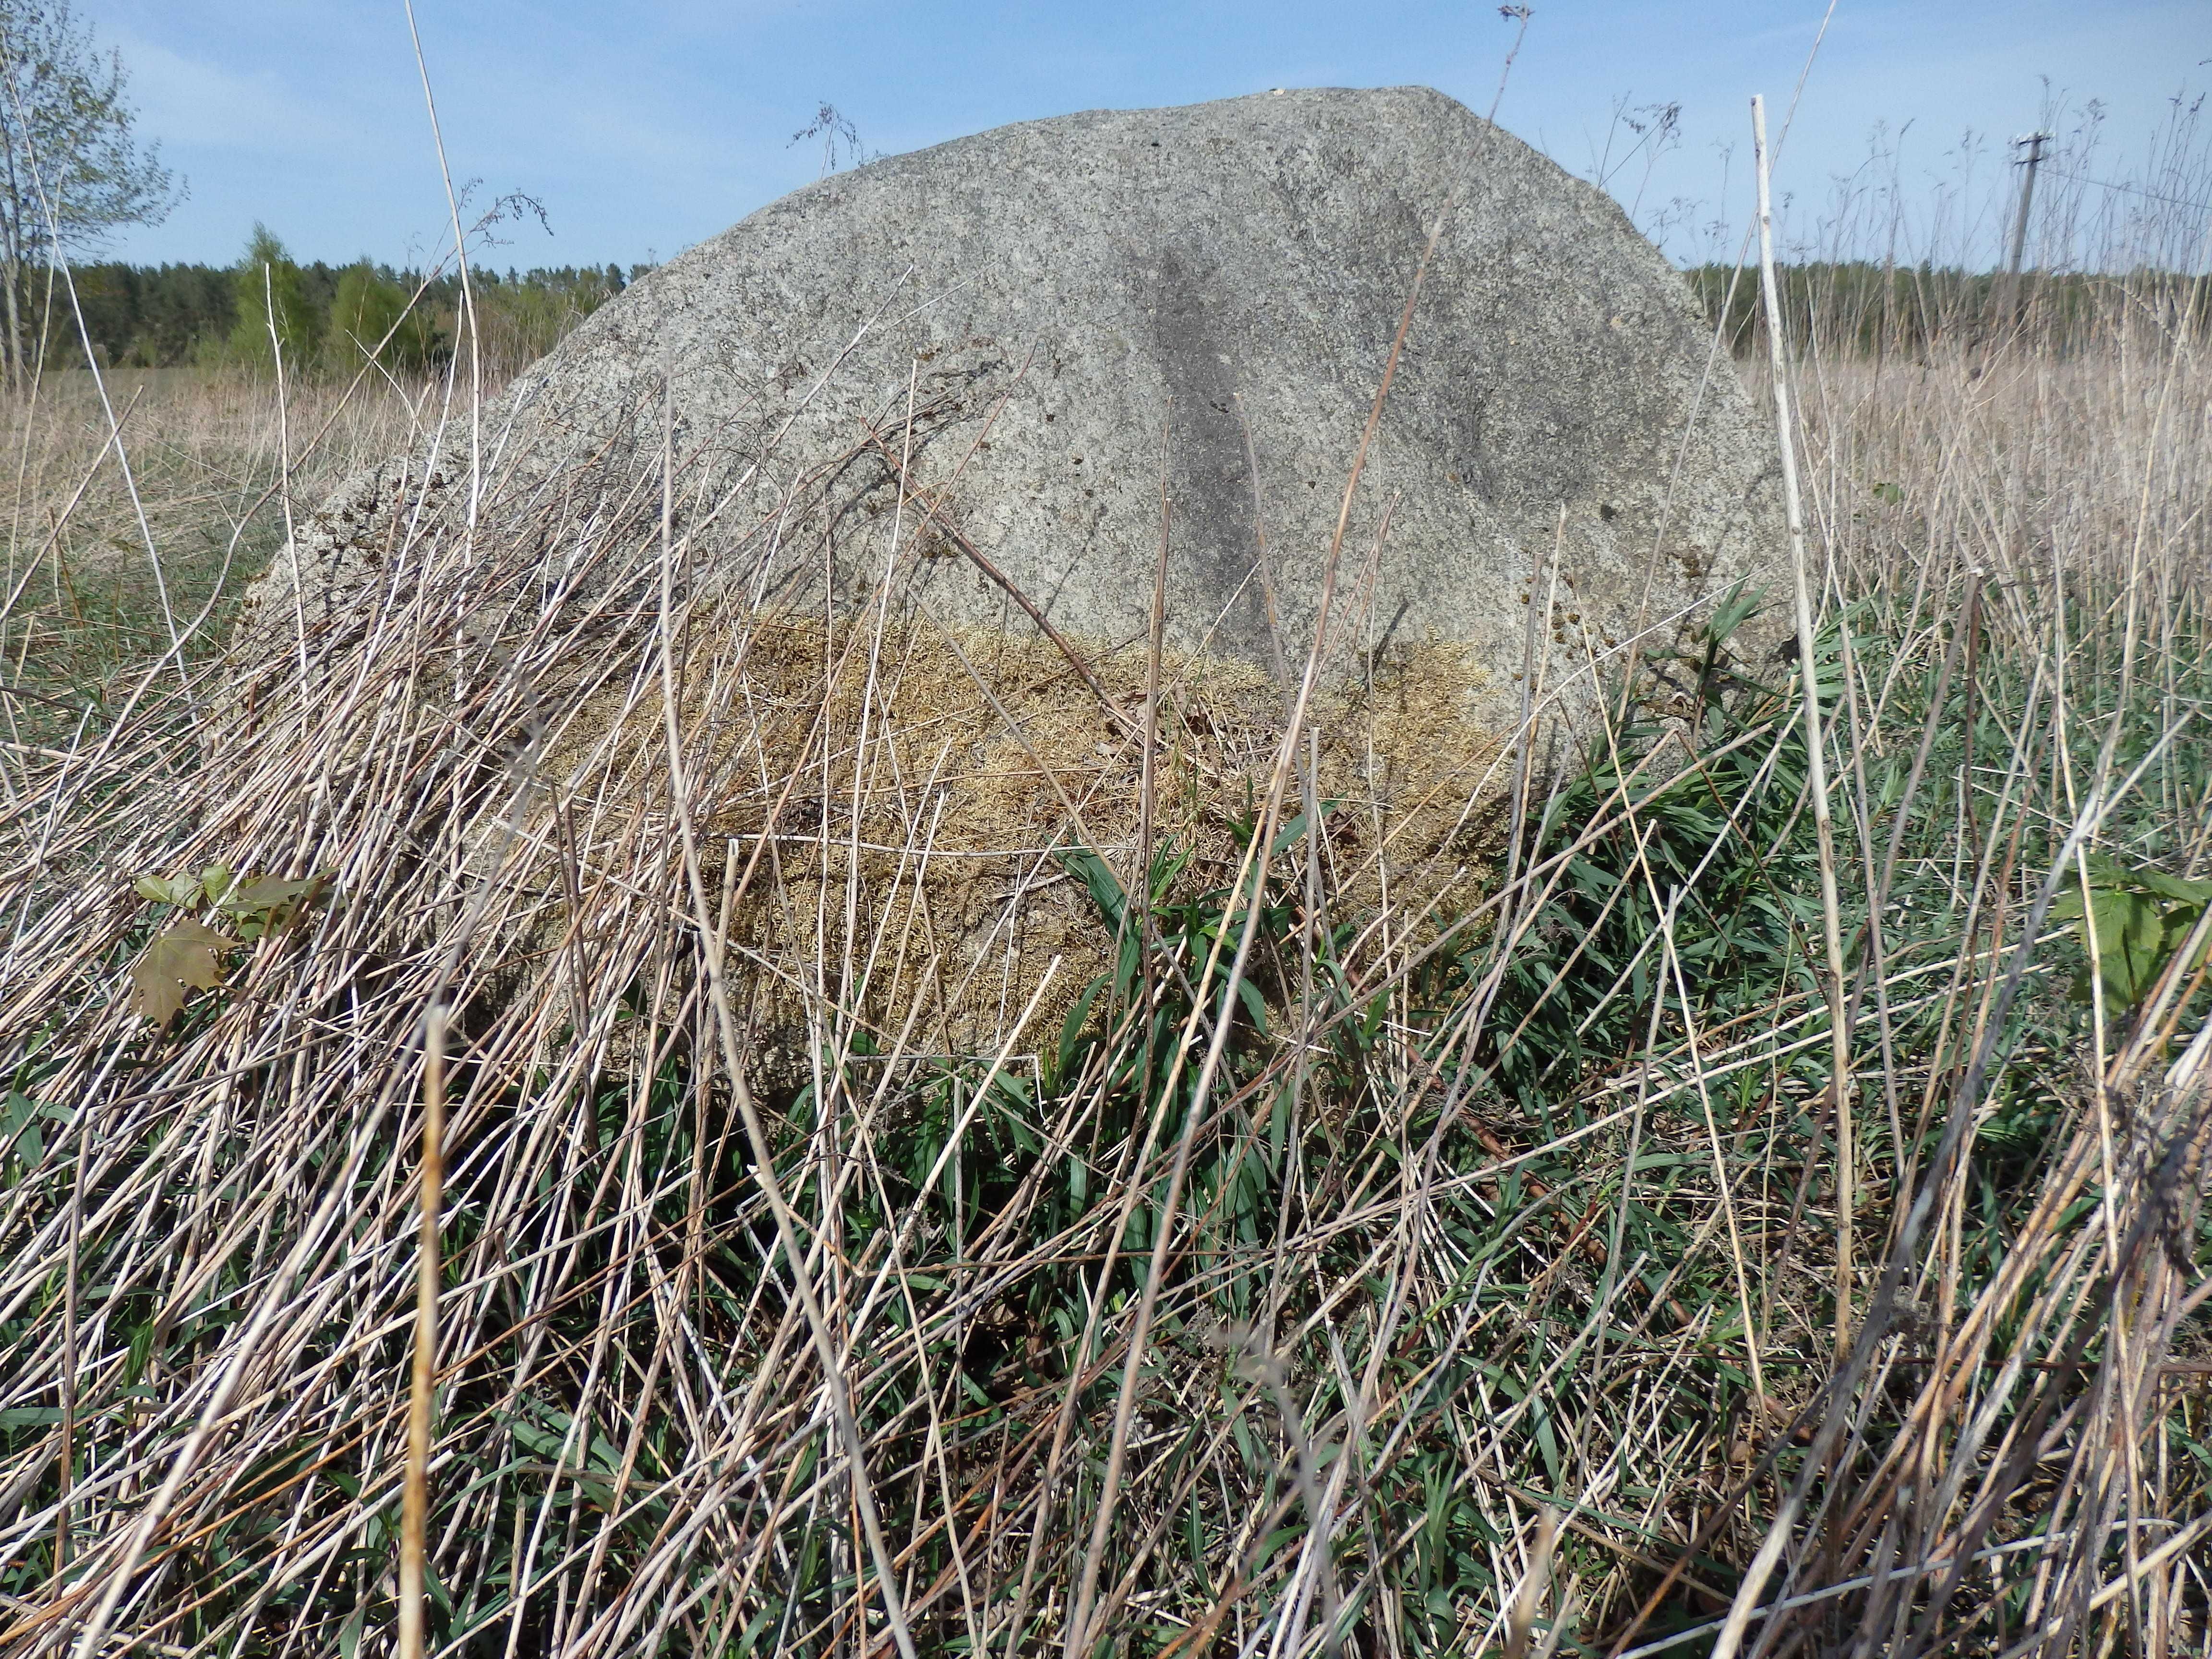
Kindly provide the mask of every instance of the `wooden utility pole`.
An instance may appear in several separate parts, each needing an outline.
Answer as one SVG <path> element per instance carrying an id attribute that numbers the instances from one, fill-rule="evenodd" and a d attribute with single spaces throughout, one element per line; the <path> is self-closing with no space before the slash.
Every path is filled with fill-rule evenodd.
<path id="1" fill-rule="evenodd" d="M 2012 142 L 2014 149 L 2026 149 L 2027 153 L 2014 162 L 2026 169 L 2009 245 L 2006 271 L 2001 288 L 2002 301 L 1996 312 L 1998 328 L 2009 329 L 2017 320 L 2017 295 L 2038 168 L 2044 157 L 2044 146 L 2053 137 L 2051 134 L 2039 131 Z"/>

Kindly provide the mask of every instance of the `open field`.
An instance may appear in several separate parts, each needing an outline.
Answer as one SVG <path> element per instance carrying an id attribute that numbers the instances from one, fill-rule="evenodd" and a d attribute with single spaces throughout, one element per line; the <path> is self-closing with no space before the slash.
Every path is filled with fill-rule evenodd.
<path id="1" fill-rule="evenodd" d="M 2092 283 L 2015 333 L 1863 349 L 1863 313 L 1813 320 L 1796 362 L 1844 979 L 1827 977 L 1820 847 L 1795 662 L 1729 653 L 1729 607 L 1682 658 L 1588 649 L 1618 717 L 1580 730 L 1534 710 L 1488 788 L 1499 829 L 1478 895 L 1439 877 L 1413 791 L 1316 769 L 1302 736 L 1237 755 L 1177 713 L 1177 664 L 1081 765 L 1048 744 L 1028 855 L 977 866 L 1010 890 L 1060 881 L 1113 944 L 1099 970 L 1008 966 L 997 1025 L 953 1042 L 942 1020 L 952 953 L 911 921 L 941 830 L 934 778 L 906 769 L 922 725 L 863 617 L 734 617 L 691 607 L 653 477 L 608 541 L 651 577 L 620 629 L 592 592 L 531 591 L 537 524 L 425 546 L 379 616 L 299 639 L 244 686 L 223 653 L 228 603 L 337 479 L 468 420 L 441 385 L 272 386 L 178 369 L 112 378 L 129 479 L 84 375 L 5 405 L 14 471 L 0 761 L 0 1643 L 9 1652 L 390 1653 L 426 1109 L 447 1114 L 429 1549 L 432 1650 L 459 1654 L 1175 1654 L 1705 1653 L 1754 1560 L 1769 1568 L 1742 1649 L 1775 1654 L 2200 1652 L 2212 1626 L 2211 1025 L 2212 699 L 2212 383 L 2183 290 Z M 959 712 L 1027 744 L 1028 707 L 980 672 Z M 1383 698 L 1331 709 L 1337 751 L 1386 753 Z M 771 1081 L 759 1057 L 764 986 L 805 1042 Z M 162 1029 L 133 1011 L 132 969 L 155 963 L 184 1004 Z M 1142 808 L 1086 840 L 1078 807 L 1140 775 Z M 1531 622 L 1567 631 L 1571 595 L 1536 568 Z M 221 935 L 199 957 L 149 955 L 181 919 Z"/>
<path id="2" fill-rule="evenodd" d="M 410 444 L 438 408 L 439 390 L 426 385 L 349 388 L 313 380 L 279 400 L 271 384 L 244 374 L 183 368 L 113 370 L 106 391 L 119 425 L 129 471 L 118 465 L 102 391 L 82 370 L 50 376 L 31 394 L 5 405 L 10 472 L 8 653 L 18 718 L 44 732 L 103 702 L 177 641 L 195 664 L 220 653 L 238 592 L 283 544 L 288 511 L 308 511 L 344 477 Z"/>

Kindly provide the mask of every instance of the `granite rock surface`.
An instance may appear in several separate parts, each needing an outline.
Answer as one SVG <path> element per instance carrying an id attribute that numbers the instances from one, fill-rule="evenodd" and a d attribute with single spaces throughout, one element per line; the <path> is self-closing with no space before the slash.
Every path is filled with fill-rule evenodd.
<path id="1" fill-rule="evenodd" d="M 1663 642 L 1737 577 L 1761 578 L 1784 546 L 1771 442 L 1676 274 L 1608 198 L 1440 93 L 1408 88 L 1287 91 L 1176 109 L 1087 112 L 1003 128 L 833 175 L 779 200 L 632 285 L 490 404 L 473 440 L 452 430 L 434 465 L 448 513 L 472 489 L 485 525 L 510 503 L 562 495 L 580 534 L 657 469 L 665 437 L 680 462 L 678 515 L 694 549 L 726 559 L 733 594 L 851 603 L 882 580 L 897 528 L 901 593 L 951 623 L 1029 628 L 1011 586 L 1068 637 L 1105 648 L 1144 636 L 1166 503 L 1168 643 L 1182 651 L 1296 667 L 1310 643 L 1346 479 L 1431 228 L 1452 196 L 1344 537 L 1333 641 L 1376 659 L 1442 641 L 1477 665 L 1469 710 L 1496 730 L 1515 719 L 1531 566 L 1559 549 L 1555 684 L 1642 630 Z M 254 603 L 270 623 L 356 603 L 395 507 L 416 507 L 402 468 L 352 485 L 277 562 Z"/>

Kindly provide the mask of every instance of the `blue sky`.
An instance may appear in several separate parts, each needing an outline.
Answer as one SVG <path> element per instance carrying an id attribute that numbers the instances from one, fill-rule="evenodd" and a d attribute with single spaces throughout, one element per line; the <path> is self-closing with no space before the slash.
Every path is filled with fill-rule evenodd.
<path id="1" fill-rule="evenodd" d="M 477 202 L 520 191 L 542 202 L 552 230 L 516 225 L 488 258 L 502 266 L 666 258 L 819 173 L 820 147 L 787 142 L 826 100 L 850 119 L 870 149 L 904 151 L 1000 124 L 1092 107 L 1178 104 L 1285 86 L 1429 83 L 1486 111 L 1514 29 L 1494 5 L 1383 0 L 1075 4 L 819 0 L 417 0 L 416 16 L 456 181 L 477 179 Z M 79 12 L 131 69 L 142 125 L 191 189 L 167 223 L 114 237 L 112 258 L 230 263 L 258 218 L 303 258 L 412 261 L 447 238 L 445 200 L 401 0 L 78 0 Z M 2206 0 L 1839 0 L 1777 168 L 1794 236 L 1817 240 L 1839 179 L 1852 178 L 1863 219 L 1881 181 L 1893 181 L 1909 211 L 1907 242 L 1988 252 L 2006 183 L 2002 143 L 2046 118 L 2070 135 L 2094 99 L 2104 112 L 2098 150 L 2068 153 L 2081 173 L 2128 179 L 2173 99 L 2212 83 L 2212 4 Z M 1584 177 L 1611 156 L 1607 183 L 1678 256 L 1736 246 L 1749 206 L 1748 97 L 1762 91 L 1778 125 L 1820 27 L 1826 0 L 1762 3 L 1539 0 L 1498 112 L 1501 124 Z M 1675 143 L 1649 166 L 1615 111 L 1679 103 Z M 2172 187 L 2193 201 L 2203 180 L 2195 175 Z M 1870 143 L 1896 159 L 1868 165 Z"/>

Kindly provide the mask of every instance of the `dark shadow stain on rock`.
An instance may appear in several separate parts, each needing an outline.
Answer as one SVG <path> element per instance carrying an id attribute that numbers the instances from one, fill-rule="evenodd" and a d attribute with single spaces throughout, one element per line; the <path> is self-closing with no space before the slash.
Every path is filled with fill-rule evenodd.
<path id="1" fill-rule="evenodd" d="M 1171 398 L 1166 459 L 1170 505 L 1170 606 L 1202 608 L 1203 613 L 1170 617 L 1170 636 L 1194 646 L 1220 617 L 1213 647 L 1251 660 L 1267 661 L 1270 647 L 1263 592 L 1252 576 L 1258 548 L 1252 483 L 1237 393 L 1236 343 L 1218 327 L 1209 299 L 1210 286 L 1219 279 L 1218 264 L 1195 249 L 1170 248 L 1135 274 L 1149 300 L 1152 356 Z"/>

